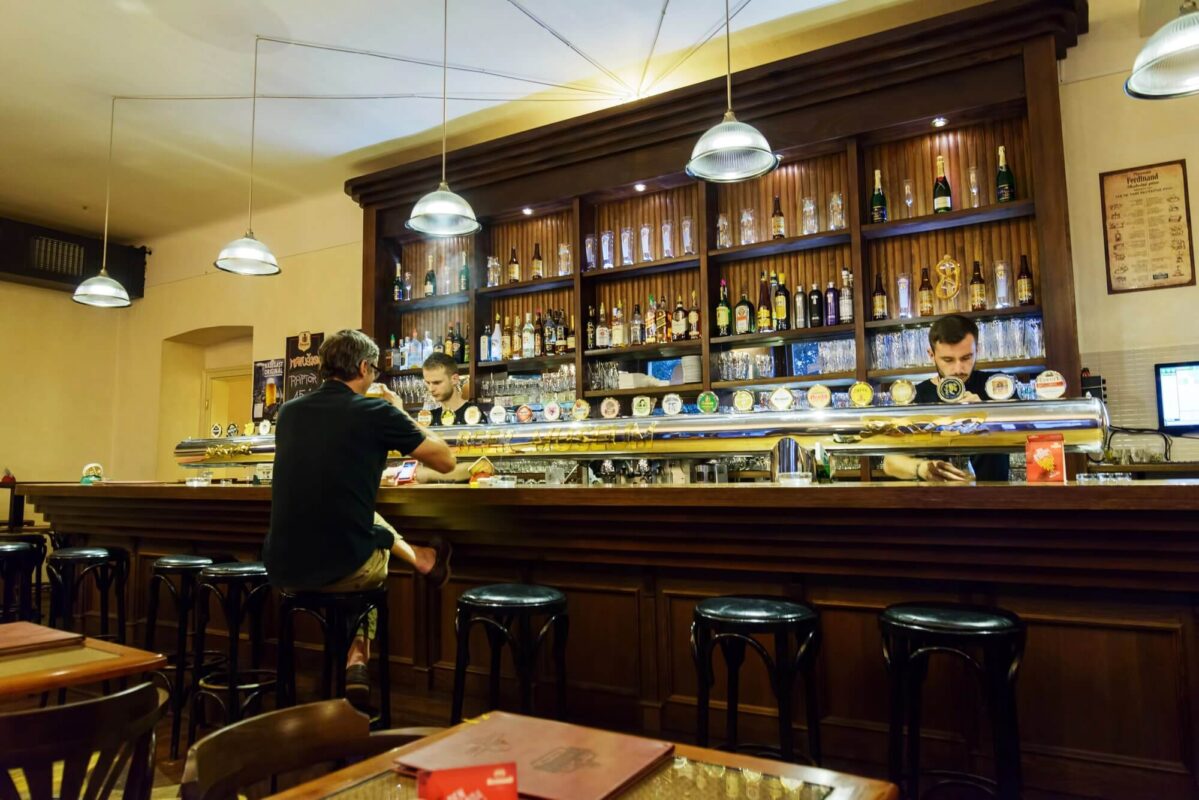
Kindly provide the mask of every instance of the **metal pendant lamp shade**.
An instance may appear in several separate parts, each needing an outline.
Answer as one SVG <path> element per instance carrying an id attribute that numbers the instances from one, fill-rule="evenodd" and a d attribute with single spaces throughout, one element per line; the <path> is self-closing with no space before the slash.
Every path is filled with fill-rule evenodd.
<path id="1" fill-rule="evenodd" d="M 213 265 L 221 270 L 242 276 L 264 276 L 278 274 L 280 269 L 276 258 L 267 246 L 253 236 L 252 231 L 248 231 L 244 237 L 229 242 L 220 252 Z"/>
<path id="2" fill-rule="evenodd" d="M 730 109 L 725 115 L 723 121 L 710 129 L 697 141 L 685 170 L 689 176 L 712 182 L 738 182 L 761 176 L 773 170 L 779 164 L 779 159 L 772 151 L 765 137 L 754 127 L 737 120 Z"/>
<path id="3" fill-rule="evenodd" d="M 82 282 L 76 289 L 72 299 L 76 302 L 94 307 L 113 308 L 128 307 L 131 303 L 129 295 L 125 288 L 117 281 L 107 274 L 106 269 L 102 269 L 99 274 Z"/>
<path id="4" fill-rule="evenodd" d="M 1166 99 L 1199 94 L 1199 8 L 1194 0 L 1187 0 L 1180 9 L 1180 16 L 1162 27 L 1147 42 L 1136 58 L 1132 72 L 1125 84 L 1126 94 L 1139 99 Z"/>
<path id="5" fill-rule="evenodd" d="M 407 228 L 427 236 L 438 237 L 445 237 L 474 234 L 482 228 L 467 200 L 450 190 L 444 179 L 436 190 L 425 195 L 417 201 L 406 224 Z"/>

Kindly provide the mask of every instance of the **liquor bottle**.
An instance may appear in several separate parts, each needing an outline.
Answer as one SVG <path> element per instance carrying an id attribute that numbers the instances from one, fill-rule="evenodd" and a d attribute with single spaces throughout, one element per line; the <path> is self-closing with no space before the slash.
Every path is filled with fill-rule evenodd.
<path id="1" fill-rule="evenodd" d="M 722 278 L 720 282 L 718 303 L 716 309 L 716 315 L 717 336 L 723 337 L 731 335 L 732 310 L 728 298 L 728 289 L 726 280 Z"/>
<path id="2" fill-rule="evenodd" d="M 535 331 L 532 321 L 532 312 L 526 312 L 525 317 L 525 322 L 521 334 L 521 350 L 522 358 L 534 358 L 536 350 Z"/>
<path id="3" fill-rule="evenodd" d="M 785 285 L 786 279 L 785 273 L 778 276 L 772 299 L 773 326 L 776 331 L 785 331 L 791 328 L 791 296 Z"/>
<path id="4" fill-rule="evenodd" d="M 404 300 L 413 300 L 413 290 L 412 277 L 410 272 L 405 272 L 404 276 L 403 297 Z"/>
<path id="5" fill-rule="evenodd" d="M 492 336 L 490 354 L 490 361 L 496 361 L 508 358 L 503 353 L 506 348 L 507 341 L 504 335 L 504 328 L 499 314 L 497 312 L 495 324 L 492 330 Z"/>
<path id="6" fill-rule="evenodd" d="M 742 291 L 741 297 L 734 310 L 734 335 L 747 334 L 753 332 L 755 321 L 755 310 L 753 305 L 748 299 L 747 292 Z"/>
<path id="7" fill-rule="evenodd" d="M 566 334 L 566 352 L 574 352 L 576 348 L 576 335 L 575 318 L 572 313 L 570 320 L 570 325 L 567 329 Z"/>
<path id="8" fill-rule="evenodd" d="M 820 291 L 817 283 L 813 282 L 808 297 L 808 323 L 809 327 L 820 327 L 824 325 L 825 311 L 824 294 Z"/>
<path id="9" fill-rule="evenodd" d="M 420 339 L 418 331 L 414 328 L 410 343 L 410 350 L 408 360 L 409 365 L 414 368 L 418 367 L 423 364 L 425 352 L 422 340 Z"/>
<path id="10" fill-rule="evenodd" d="M 429 254 L 427 258 L 427 270 L 425 278 L 424 292 L 424 296 L 428 297 L 436 295 L 436 274 L 433 265 L 433 255 Z"/>
<path id="11" fill-rule="evenodd" d="M 871 223 L 885 223 L 888 219 L 888 211 L 886 198 L 881 185 L 881 170 L 876 169 L 874 172 L 874 190 L 871 199 Z"/>
<path id="12" fill-rule="evenodd" d="M 877 270 L 875 274 L 876 279 L 871 298 L 872 320 L 887 320 L 889 315 L 886 290 L 883 283 L 882 270 Z"/>
<path id="13" fill-rule="evenodd" d="M 934 290 L 930 280 L 928 267 L 922 268 L 921 282 L 918 291 L 918 310 L 919 316 L 924 317 L 932 316 L 935 312 L 934 297 Z"/>
<path id="14" fill-rule="evenodd" d="M 557 355 L 557 333 L 558 327 L 556 319 L 556 311 L 550 309 L 546 314 L 544 328 L 544 355 L 549 356 Z"/>
<path id="15" fill-rule="evenodd" d="M 643 339 L 645 344 L 657 344 L 659 337 L 657 323 L 657 304 L 654 296 L 651 292 L 648 299 L 647 312 L 645 319 L 645 327 Z"/>
<path id="16" fill-rule="evenodd" d="M 670 315 L 667 307 L 668 302 L 663 295 L 658 304 L 655 313 L 655 324 L 657 336 L 658 343 L 667 343 L 671 341 Z"/>
<path id="17" fill-rule="evenodd" d="M 471 356 L 472 340 L 470 328 L 470 324 L 468 322 L 464 335 L 459 331 L 459 339 L 461 343 L 461 350 L 459 359 L 459 363 L 466 364 L 470 363 Z"/>
<path id="18" fill-rule="evenodd" d="M 691 305 L 688 310 L 687 319 L 688 330 L 687 337 L 690 340 L 697 340 L 701 338 L 700 323 L 700 310 L 698 304 L 696 291 L 692 289 Z"/>
<path id="19" fill-rule="evenodd" d="M 543 264 L 539 243 L 535 243 L 534 247 L 534 251 L 532 259 L 530 280 L 538 280 L 544 277 Z"/>
<path id="20" fill-rule="evenodd" d="M 781 210 L 780 197 L 776 194 L 773 199 L 773 210 L 771 218 L 771 224 L 772 238 L 779 239 L 786 237 L 786 232 L 785 219 Z"/>
<path id="21" fill-rule="evenodd" d="M 806 292 L 802 289 L 803 284 L 802 279 L 797 279 L 797 285 L 795 293 L 793 295 L 793 311 L 792 324 L 794 328 L 800 329 L 808 327 L 807 312 L 808 314 L 808 298 Z"/>
<path id="22" fill-rule="evenodd" d="M 1014 175 L 1007 164 L 1005 147 L 1001 145 L 998 149 L 998 167 L 996 179 L 996 199 L 998 203 L 1013 202 L 1016 198 L 1016 189 Z"/>
<path id="23" fill-rule="evenodd" d="M 842 282 L 839 299 L 839 318 L 841 324 L 845 324 L 852 323 L 854 319 L 854 311 L 853 276 L 849 269 L 843 268 L 841 272 Z"/>
<path id="24" fill-rule="evenodd" d="M 511 352 L 511 358 L 515 360 L 523 357 L 522 327 L 519 313 L 513 315 L 512 326 L 510 330 Z"/>
<path id="25" fill-rule="evenodd" d="M 405 300 L 404 294 L 402 274 L 402 266 L 398 258 L 395 263 L 395 275 L 393 287 L 393 301 L 398 302 Z"/>
<path id="26" fill-rule="evenodd" d="M 608 349 L 611 345 L 611 330 L 609 326 L 605 306 L 601 300 L 599 311 L 598 323 L 596 327 L 596 349 Z"/>
<path id="27" fill-rule="evenodd" d="M 443 351 L 445 354 L 456 358 L 455 353 L 455 343 L 454 328 L 453 324 L 450 324 L 443 341 Z"/>
<path id="28" fill-rule="evenodd" d="M 981 272 L 981 268 L 980 261 L 973 261 L 973 269 L 971 278 L 969 284 L 969 298 L 971 311 L 982 311 L 987 309 L 986 284 Z"/>
<path id="29" fill-rule="evenodd" d="M 644 324 L 639 303 L 635 303 L 631 323 L 629 341 L 630 345 L 640 345 L 644 343 Z"/>
<path id="30" fill-rule="evenodd" d="M 936 178 L 933 189 L 934 207 L 934 213 L 944 213 L 952 211 L 952 192 L 945 170 L 945 161 L 943 156 L 938 154 L 936 164 Z"/>
<path id="31" fill-rule="evenodd" d="M 567 336 L 565 322 L 565 310 L 559 310 L 556 322 L 556 329 L 555 333 L 556 345 L 557 354 L 565 354 L 567 351 Z"/>
<path id="32" fill-rule="evenodd" d="M 1021 255 L 1021 265 L 1016 284 L 1017 288 L 1017 301 L 1020 306 L 1029 306 L 1035 304 L 1034 293 L 1033 277 L 1030 269 L 1027 255 Z"/>
<path id="33" fill-rule="evenodd" d="M 759 294 L 756 318 L 756 332 L 773 332 L 773 314 L 770 296 L 770 288 L 765 271 L 762 271 L 759 286 Z"/>
<path id="34" fill-rule="evenodd" d="M 457 290 L 460 292 L 465 292 L 469 290 L 469 270 L 467 266 L 467 259 L 465 251 L 461 251 L 461 262 L 458 274 L 458 286 Z"/>
<path id="35" fill-rule="evenodd" d="M 596 349 L 597 334 L 595 316 L 595 307 L 588 305 L 588 317 L 586 325 L 586 333 L 585 350 L 591 350 Z"/>
<path id="36" fill-rule="evenodd" d="M 624 316 L 622 301 L 618 301 L 612 310 L 612 323 L 610 333 L 610 346 L 614 348 L 622 348 L 628 345 L 627 331 Z"/>
<path id="37" fill-rule="evenodd" d="M 389 337 L 389 347 L 384 358 L 384 369 L 389 371 L 397 367 L 393 354 L 396 349 L 396 336 L 393 332 Z"/>
<path id="38" fill-rule="evenodd" d="M 522 278 L 520 265 L 516 253 L 516 248 L 512 247 L 509 261 L 507 266 L 508 278 L 508 283 L 516 283 L 520 282 Z"/>
<path id="39" fill-rule="evenodd" d="M 533 354 L 534 357 L 541 357 L 545 355 L 544 344 L 545 337 L 544 332 L 544 326 L 540 308 L 536 312 L 533 330 L 534 337 Z"/>
<path id="40" fill-rule="evenodd" d="M 829 326 L 838 325 L 840 322 L 840 292 L 836 287 L 834 281 L 829 280 L 825 293 L 825 324 Z"/>
<path id="41" fill-rule="evenodd" d="M 672 341 L 684 341 L 687 337 L 687 312 L 683 302 L 681 294 L 677 295 L 676 305 L 673 314 L 671 324 L 671 337 Z"/>

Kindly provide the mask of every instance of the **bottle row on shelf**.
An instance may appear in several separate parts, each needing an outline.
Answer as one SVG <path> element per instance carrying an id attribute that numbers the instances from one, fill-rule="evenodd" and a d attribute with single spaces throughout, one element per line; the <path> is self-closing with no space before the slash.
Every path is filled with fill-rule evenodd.
<path id="1" fill-rule="evenodd" d="M 451 265 L 452 256 L 448 253 L 444 254 L 439 282 L 439 272 L 434 265 L 434 256 L 431 252 L 427 256 L 427 268 L 424 276 L 421 297 L 430 297 L 468 291 L 471 283 L 466 251 L 460 251 L 458 255 L 459 265 L 456 271 Z M 400 258 L 396 258 L 392 297 L 394 302 L 404 302 L 416 299 L 411 272 L 404 271 Z"/>
<path id="2" fill-rule="evenodd" d="M 516 246 L 511 247 L 510 255 L 506 264 L 501 266 L 499 258 L 495 256 L 489 256 L 487 260 L 486 286 L 490 288 L 508 284 L 515 284 L 527 281 L 536 281 L 549 277 L 541 251 L 541 244 L 535 241 L 527 277 L 518 254 Z M 558 243 L 557 260 L 554 274 L 561 277 L 572 275 L 573 261 L 570 243 Z"/>
<path id="3" fill-rule="evenodd" d="M 651 292 L 648 299 L 647 312 L 643 315 L 639 301 L 634 304 L 631 317 L 626 316 L 623 300 L 618 300 L 610 315 L 604 303 L 600 303 L 598 317 L 594 306 L 589 306 L 586 333 L 586 350 L 591 350 L 686 341 L 701 339 L 700 314 L 696 292 L 692 290 L 690 308 L 684 306 L 682 294 L 678 295 L 673 312 L 668 309 L 666 298 L 659 302 Z"/>
<path id="4" fill-rule="evenodd" d="M 571 314 L 569 327 L 566 323 L 566 311 L 549 309 L 543 318 L 542 310 L 538 308 L 535 312 L 526 312 L 523 327 L 518 315 L 502 318 L 497 312 L 494 326 L 486 325 L 479 339 L 479 363 L 536 358 L 573 353 L 576 347 L 575 317 Z"/>
<path id="5" fill-rule="evenodd" d="M 842 286 L 838 289 L 833 281 L 829 281 L 824 291 L 813 281 L 811 291 L 805 294 L 799 286 L 793 298 L 786 286 L 786 275 L 773 270 L 761 272 L 757 306 L 749 300 L 748 290 L 742 289 L 739 301 L 731 307 L 727 282 L 722 278 L 716 309 L 716 336 L 721 337 L 758 333 L 778 332 L 801 328 L 812 328 L 850 323 L 853 319 L 853 277 L 848 269 L 842 268 Z"/>
<path id="6" fill-rule="evenodd" d="M 413 330 L 411 337 L 405 336 L 401 341 L 394 332 L 389 337 L 389 345 L 383 354 L 383 366 L 385 371 L 399 371 L 419 368 L 428 357 L 434 353 L 444 353 L 450 355 L 456 362 L 464 364 L 470 363 L 470 329 L 468 323 L 464 336 L 460 322 L 450 324 L 444 337 L 433 338 L 430 331 L 426 330 L 422 339 L 417 330 Z"/>
<path id="7" fill-rule="evenodd" d="M 936 158 L 936 172 L 932 189 L 934 214 L 951 212 L 954 206 L 952 188 L 947 176 L 944 157 L 939 154 Z M 1016 201 L 1016 189 L 1015 178 L 1007 162 L 1005 145 L 998 147 L 998 166 L 995 181 L 995 203 L 1006 203 Z M 891 218 L 887 196 L 882 184 L 882 171 L 877 168 L 874 172 L 874 187 L 870 200 L 870 222 L 876 224 L 888 222 Z M 982 191 L 980 174 L 977 167 L 971 166 L 969 170 L 969 185 L 971 208 L 980 207 Z M 913 181 L 906 178 L 903 183 L 903 198 L 909 219 L 913 216 L 913 207 L 915 196 Z"/>
<path id="8" fill-rule="evenodd" d="M 938 276 L 936 286 L 931 280 L 929 267 L 921 267 L 921 279 L 916 291 L 916 307 L 912 305 L 912 276 L 906 272 L 899 273 L 895 279 L 897 318 L 905 320 L 914 316 L 925 317 L 956 311 L 980 312 L 994 309 L 999 310 L 1013 307 L 1013 287 L 1015 291 L 1015 306 L 1035 306 L 1034 280 L 1026 254 L 1021 256 L 1019 271 L 1013 280 L 1010 263 L 1004 259 L 992 262 L 989 287 L 980 262 L 975 259 L 966 292 L 962 292 L 963 277 L 960 264 L 947 254 L 935 267 Z M 891 319 L 891 308 L 881 269 L 875 273 L 874 287 L 871 296 L 871 320 L 882 321 Z M 954 309 L 954 303 L 968 307 Z"/>

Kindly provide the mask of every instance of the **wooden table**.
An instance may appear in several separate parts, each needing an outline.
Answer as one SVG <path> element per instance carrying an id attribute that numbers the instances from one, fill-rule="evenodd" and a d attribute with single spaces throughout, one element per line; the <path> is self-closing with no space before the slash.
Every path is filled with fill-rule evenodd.
<path id="1" fill-rule="evenodd" d="M 161 668 L 167 663 L 165 656 L 102 640 L 86 638 L 80 643 L 31 652 L 0 656 L 0 700 L 130 676 Z"/>
<path id="2" fill-rule="evenodd" d="M 890 783 L 838 773 L 828 770 L 677 744 L 673 757 L 642 781 L 617 795 L 621 798 L 661 797 L 649 787 L 657 776 L 673 770 L 678 759 L 688 759 L 695 769 L 709 768 L 713 772 L 726 773 L 711 779 L 711 786 L 718 790 L 705 797 L 724 797 L 723 789 L 729 771 L 738 770 L 761 774 L 763 781 L 769 781 L 771 776 L 785 780 L 792 790 L 781 795 L 788 800 L 820 797 L 819 793 L 801 792 L 795 787 L 801 782 L 809 787 L 813 784 L 832 788 L 824 800 L 898 800 L 898 789 Z M 368 800 L 379 797 L 401 800 L 416 799 L 414 781 L 392 771 L 393 764 L 399 755 L 451 734 L 468 722 L 437 734 L 374 757 L 272 796 L 271 800 L 318 800 L 345 793 L 339 800 Z M 403 792 L 383 791 L 376 784 L 385 780 L 390 791 L 398 785 L 406 788 Z M 733 778 L 743 783 L 743 773 Z M 770 794 L 763 790 L 761 796 L 766 799 Z"/>

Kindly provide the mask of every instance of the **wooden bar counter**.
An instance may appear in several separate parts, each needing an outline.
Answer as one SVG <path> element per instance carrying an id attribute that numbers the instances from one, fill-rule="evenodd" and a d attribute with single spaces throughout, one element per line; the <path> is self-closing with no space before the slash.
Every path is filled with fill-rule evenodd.
<path id="1" fill-rule="evenodd" d="M 687 740 L 695 723 L 695 672 L 688 647 L 692 606 L 705 596 L 739 593 L 782 595 L 809 603 L 821 612 L 823 637 L 818 675 L 826 767 L 879 776 L 886 761 L 887 693 L 876 616 L 890 602 L 940 599 L 1001 605 L 1022 615 L 1030 627 L 1018 688 L 1027 797 L 1199 797 L 1199 638 L 1199 483 L 1179 481 L 1089 486 L 871 484 L 785 489 L 767 486 L 471 489 L 463 486 L 383 489 L 379 510 L 416 543 L 440 533 L 455 543 L 454 578 L 440 594 L 400 566 L 392 568 L 393 679 L 402 690 L 444 699 L 452 682 L 454 597 L 470 586 L 493 582 L 534 582 L 559 587 L 570 597 L 571 630 L 568 655 L 570 721 Z M 123 544 L 135 553 L 131 605 L 140 636 L 149 567 L 157 556 L 177 552 L 224 553 L 256 559 L 270 518 L 270 489 L 263 486 L 95 485 L 22 484 L 20 490 L 59 532 L 95 543 Z M 934 662 L 925 693 L 925 764 L 989 771 L 989 728 L 979 688 L 962 665 Z M 772 700 L 762 666 L 749 658 L 742 675 L 742 740 L 773 742 Z M 478 631 L 468 691 L 467 713 L 482 711 L 486 665 L 483 635 Z M 713 732 L 722 733 L 723 672 L 718 668 Z M 538 703 L 549 712 L 552 687 L 546 683 Z"/>

